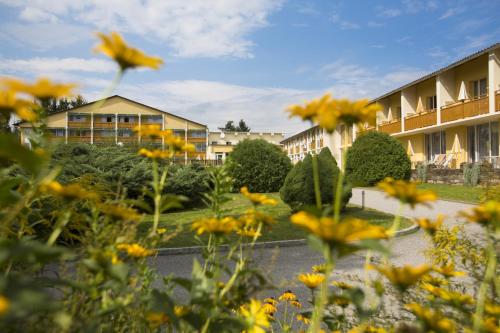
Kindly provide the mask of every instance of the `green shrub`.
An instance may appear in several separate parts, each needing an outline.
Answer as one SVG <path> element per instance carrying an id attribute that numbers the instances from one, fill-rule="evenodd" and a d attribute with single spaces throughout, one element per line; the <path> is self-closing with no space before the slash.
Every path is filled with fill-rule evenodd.
<path id="1" fill-rule="evenodd" d="M 479 182 L 480 170 L 480 165 L 476 163 L 468 163 L 470 164 L 465 164 L 463 169 L 464 185 L 467 186 L 477 186 Z"/>
<path id="2" fill-rule="evenodd" d="M 379 132 L 370 132 L 358 137 L 353 144 L 347 151 L 346 170 L 346 176 L 349 182 L 354 186 L 372 186 L 387 177 L 391 177 L 395 179 L 401 179 L 408 180 L 411 175 L 411 162 L 401 143 L 387 134 Z"/>
<path id="3" fill-rule="evenodd" d="M 193 165 L 183 166 L 173 166 L 169 174 L 166 187 L 166 192 L 171 194 L 182 195 L 190 199 L 188 202 L 184 203 L 184 208 L 200 205 L 202 202 L 203 194 L 209 190 L 208 181 L 209 183 L 209 177 L 205 167 L 194 164 Z"/>
<path id="4" fill-rule="evenodd" d="M 237 144 L 230 156 L 229 174 L 234 178 L 234 191 L 246 185 L 251 192 L 277 192 L 282 186 L 286 176 L 292 167 L 291 162 L 284 152 L 278 146 L 261 139 L 253 140 L 246 139 Z"/>
<path id="5" fill-rule="evenodd" d="M 420 182 L 425 183 L 427 182 L 427 178 L 428 168 L 427 164 L 424 164 L 420 163 L 416 165 L 416 170 L 417 178 Z"/>
<path id="6" fill-rule="evenodd" d="M 283 186 L 280 191 L 281 199 L 290 206 L 292 210 L 296 211 L 304 206 L 316 204 L 315 198 L 313 178 L 312 155 L 307 155 L 305 159 L 297 163 L 288 174 L 286 178 Z M 321 200 L 323 205 L 330 204 L 334 201 L 334 183 L 336 187 L 340 170 L 333 156 L 328 148 L 324 148 L 317 157 L 318 163 L 318 170 L 320 186 Z M 342 199 L 342 208 L 346 205 L 352 195 L 350 186 L 344 183 L 344 187 Z"/>

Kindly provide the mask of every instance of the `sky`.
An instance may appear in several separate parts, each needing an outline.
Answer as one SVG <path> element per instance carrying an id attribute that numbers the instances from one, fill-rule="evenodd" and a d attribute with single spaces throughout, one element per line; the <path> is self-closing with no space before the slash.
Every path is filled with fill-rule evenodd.
<path id="1" fill-rule="evenodd" d="M 117 65 L 105 57 L 92 51 L 97 44 L 96 32 L 116 31 L 122 34 L 127 42 L 149 54 L 163 57 L 165 64 L 159 71 L 143 70 L 128 71 L 114 93 L 207 125 L 212 131 L 231 120 L 244 119 L 253 131 L 285 132 L 288 136 L 310 125 L 287 117 L 285 107 L 330 93 L 337 98 L 374 98 L 378 96 L 483 48 L 500 41 L 500 0 L 388 0 L 384 1 L 370 0 L 149 0 L 0 0 L 0 75 L 32 80 L 42 76 L 61 82 L 77 82 L 79 92 L 89 101 L 102 97 L 117 71 Z"/>

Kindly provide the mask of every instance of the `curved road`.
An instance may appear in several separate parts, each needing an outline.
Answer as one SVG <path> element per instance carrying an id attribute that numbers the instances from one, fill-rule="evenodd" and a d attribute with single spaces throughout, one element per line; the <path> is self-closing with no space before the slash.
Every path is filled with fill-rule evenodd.
<path id="1" fill-rule="evenodd" d="M 301 272 L 306 272 L 310 270 L 311 266 L 322 262 L 322 256 L 305 245 L 281 248 L 265 248 L 255 249 L 254 257 L 260 268 L 269 273 L 275 286 L 280 290 L 291 289 L 295 291 L 301 299 L 307 298 L 309 293 L 296 279 L 296 275 Z M 397 265 L 408 264 L 419 264 L 426 261 L 422 253 L 429 242 L 423 231 L 420 230 L 412 234 L 395 238 L 392 247 L 392 262 Z M 438 200 L 429 207 L 419 206 L 413 210 L 406 206 L 402 215 L 409 218 L 425 217 L 434 219 L 440 214 L 446 215 L 445 223 L 451 226 L 462 222 L 455 217 L 460 210 L 470 209 L 474 205 L 458 202 Z M 201 261 L 200 256 L 195 254 L 182 254 L 176 255 L 158 256 L 152 264 L 156 266 L 159 274 L 188 277 L 191 271 L 193 259 L 197 258 Z M 394 199 L 387 198 L 383 192 L 377 190 L 356 188 L 350 201 L 351 204 L 361 205 L 363 190 L 365 194 L 365 207 L 397 215 L 399 208 L 399 202 Z M 334 273 L 344 277 L 352 275 L 362 276 L 364 263 L 364 253 L 358 253 L 341 259 L 337 264 Z M 467 231 L 474 234 L 480 229 L 473 225 L 467 225 Z M 276 296 L 280 291 L 263 291 L 261 297 L 272 295 Z"/>

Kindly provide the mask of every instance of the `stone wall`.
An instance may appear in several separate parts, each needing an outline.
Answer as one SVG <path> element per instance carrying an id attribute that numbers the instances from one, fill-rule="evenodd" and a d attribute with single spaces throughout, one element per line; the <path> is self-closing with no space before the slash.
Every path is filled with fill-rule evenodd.
<path id="1" fill-rule="evenodd" d="M 435 166 L 429 165 L 427 169 L 427 183 L 437 183 L 459 185 L 463 185 L 464 181 L 464 176 L 463 169 L 465 164 L 462 164 L 460 169 L 435 168 Z M 479 183 L 483 185 L 500 185 L 500 169 L 495 169 L 489 164 L 483 164 L 480 168 Z M 417 171 L 412 169 L 411 180 L 418 180 Z"/>

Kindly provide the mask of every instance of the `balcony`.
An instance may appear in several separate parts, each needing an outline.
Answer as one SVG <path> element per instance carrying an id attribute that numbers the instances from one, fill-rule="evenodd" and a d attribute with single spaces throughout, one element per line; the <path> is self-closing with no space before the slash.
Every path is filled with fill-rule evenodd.
<path id="1" fill-rule="evenodd" d="M 405 131 L 412 130 L 425 127 L 432 126 L 437 124 L 437 113 L 435 109 L 433 110 L 427 110 L 423 113 L 407 116 L 404 121 L 405 121 Z"/>
<path id="2" fill-rule="evenodd" d="M 399 119 L 397 120 L 379 125 L 378 129 L 381 133 L 382 132 L 389 134 L 393 134 L 401 132 L 401 119 Z"/>
<path id="3" fill-rule="evenodd" d="M 94 122 L 94 128 L 114 129 L 115 127 L 115 122 Z"/>
<path id="4" fill-rule="evenodd" d="M 471 101 L 463 102 L 442 108 L 441 113 L 441 122 L 443 123 L 461 119 L 471 117 L 477 116 L 483 114 L 487 114 L 489 110 L 488 95 Z"/>
<path id="5" fill-rule="evenodd" d="M 68 136 L 68 142 L 81 142 L 90 143 L 91 136 Z"/>
<path id="6" fill-rule="evenodd" d="M 68 127 L 71 128 L 90 128 L 91 125 L 90 118 L 86 119 L 88 120 L 82 121 L 68 121 Z"/>
<path id="7" fill-rule="evenodd" d="M 117 128 L 118 126 L 119 130 L 120 128 L 133 129 L 137 126 L 138 126 L 138 123 L 132 122 L 118 122 Z"/>

